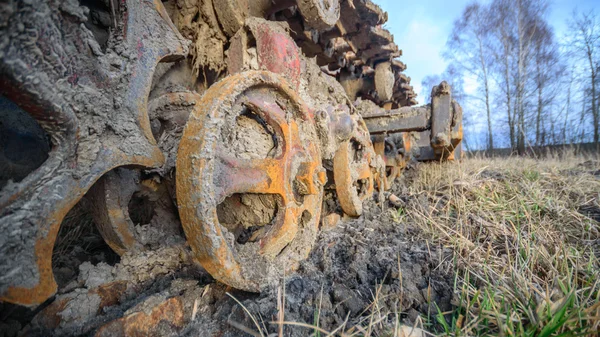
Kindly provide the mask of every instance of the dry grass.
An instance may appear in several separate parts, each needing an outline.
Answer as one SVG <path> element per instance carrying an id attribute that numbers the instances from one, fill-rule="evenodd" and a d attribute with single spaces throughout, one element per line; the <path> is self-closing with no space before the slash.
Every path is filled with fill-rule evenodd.
<path id="1" fill-rule="evenodd" d="M 80 246 L 86 252 L 91 250 L 90 243 L 85 244 L 81 238 L 88 236 L 98 235 L 95 230 L 93 220 L 85 203 L 87 200 L 83 200 L 70 210 L 65 217 L 61 225 L 55 244 L 53 251 L 53 257 L 57 258 L 65 256 L 76 246 Z"/>
<path id="2" fill-rule="evenodd" d="M 410 185 L 410 203 L 401 213 L 406 220 L 417 224 L 433 242 L 451 248 L 454 252 L 456 309 L 451 312 L 438 313 L 434 320 L 443 335 L 557 336 L 566 335 L 597 335 L 600 328 L 600 224 L 592 218 L 600 216 L 600 162 L 571 156 L 562 159 L 552 158 L 542 161 L 520 158 L 495 159 L 473 158 L 457 163 L 420 165 L 416 178 Z"/>

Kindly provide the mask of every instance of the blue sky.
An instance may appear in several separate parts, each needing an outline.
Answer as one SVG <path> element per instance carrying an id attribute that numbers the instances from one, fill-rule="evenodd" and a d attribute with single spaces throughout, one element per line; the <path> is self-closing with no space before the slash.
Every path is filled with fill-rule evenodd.
<path id="1" fill-rule="evenodd" d="M 385 26 L 394 36 L 396 44 L 404 51 L 401 60 L 407 64 L 406 74 L 412 78 L 411 83 L 421 99 L 422 94 L 421 81 L 425 76 L 442 73 L 445 69 L 447 64 L 441 55 L 455 19 L 459 17 L 465 6 L 474 0 L 427 0 L 413 1 L 391 0 L 372 0 L 389 13 L 389 20 Z M 600 0 L 552 0 L 549 22 L 554 26 L 558 36 L 564 35 L 566 27 L 566 21 L 575 7 L 582 11 L 589 11 L 594 8 L 600 9 Z"/>

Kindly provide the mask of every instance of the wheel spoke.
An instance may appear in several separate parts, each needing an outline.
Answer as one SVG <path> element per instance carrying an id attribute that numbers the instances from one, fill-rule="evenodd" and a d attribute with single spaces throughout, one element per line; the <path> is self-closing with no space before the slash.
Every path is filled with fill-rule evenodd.
<path id="1" fill-rule="evenodd" d="M 275 258 L 283 249 L 290 242 L 294 239 L 298 231 L 298 225 L 296 222 L 298 218 L 296 215 L 297 208 L 291 207 L 287 207 L 283 210 L 280 210 L 273 221 L 273 226 L 266 236 L 260 240 L 260 252 L 261 254 L 270 258 Z"/>
<path id="2" fill-rule="evenodd" d="M 234 158 L 226 155 L 221 155 L 216 158 L 215 174 L 214 177 L 215 194 L 217 202 L 220 203 L 227 197 L 237 193 L 268 194 L 278 194 L 283 197 L 285 194 L 284 187 L 284 177 L 285 163 L 277 159 L 263 159 L 247 160 Z"/>
<path id="3" fill-rule="evenodd" d="M 275 128 L 275 132 L 281 134 L 282 130 L 286 129 L 287 125 L 286 116 L 286 112 L 275 102 L 269 101 L 261 91 L 247 93 L 245 98 L 242 104 L 263 118 L 267 124 Z"/>
<path id="4" fill-rule="evenodd" d="M 361 163 L 354 164 L 354 168 L 353 169 L 358 173 L 357 177 L 357 181 L 358 180 L 368 179 L 372 175 L 371 168 L 369 162 L 359 162 Z"/>

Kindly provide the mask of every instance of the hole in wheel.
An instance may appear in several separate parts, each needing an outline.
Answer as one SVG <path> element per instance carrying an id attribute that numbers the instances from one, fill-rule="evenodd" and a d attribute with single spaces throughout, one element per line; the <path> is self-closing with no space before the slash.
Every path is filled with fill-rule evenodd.
<path id="1" fill-rule="evenodd" d="M 87 15 L 87 19 L 84 23 L 85 27 L 91 31 L 95 39 L 100 46 L 103 52 L 105 52 L 108 44 L 109 36 L 109 31 L 114 24 L 112 21 L 114 19 L 111 14 L 111 10 L 107 4 L 109 2 L 94 0 L 79 0 L 80 5 L 88 8 Z"/>
<path id="2" fill-rule="evenodd" d="M 296 179 L 296 180 L 293 181 L 293 190 L 294 198 L 297 204 L 301 204 L 304 203 L 304 195 L 307 194 L 307 187 L 303 183 Z"/>
<path id="3" fill-rule="evenodd" d="M 77 279 L 80 271 L 79 266 L 85 262 L 89 262 L 95 265 L 102 262 L 113 265 L 120 261 L 120 257 L 109 247 L 98 231 L 90 211 L 93 206 L 87 199 L 84 198 L 72 208 L 63 219 L 52 253 L 52 267 L 56 282 L 60 288 Z"/>
<path id="4" fill-rule="evenodd" d="M 357 191 L 357 194 L 360 199 L 362 199 L 367 195 L 370 188 L 370 184 L 369 179 L 361 179 L 356 181 L 354 185 Z"/>
<path id="5" fill-rule="evenodd" d="M 32 116 L 18 106 L 12 101 L 0 95 L 0 191 L 7 185 L 9 181 L 16 183 L 20 182 L 39 167 L 47 160 L 52 146 L 49 136 Z"/>
<path id="6" fill-rule="evenodd" d="M 260 116 L 244 106 L 242 113 L 237 117 L 233 128 L 225 128 L 222 135 L 223 145 L 227 152 L 236 158 L 245 159 L 256 159 L 275 158 L 281 154 L 281 149 L 280 142 L 276 134 L 270 125 Z"/>
<path id="7" fill-rule="evenodd" d="M 155 201 L 151 199 L 147 193 L 140 191 L 134 193 L 130 200 L 128 204 L 128 210 L 130 218 L 135 225 L 147 225 L 151 222 L 154 215 L 154 210 L 157 206 Z"/>
<path id="8" fill-rule="evenodd" d="M 354 162 L 360 162 L 364 158 L 365 152 L 365 148 L 360 142 L 355 139 L 351 139 L 351 145 L 352 157 Z"/>
<path id="9" fill-rule="evenodd" d="M 223 201 L 217 208 L 217 214 L 220 224 L 233 234 L 236 242 L 243 245 L 248 243 L 257 242 L 266 235 L 271 227 L 282 202 L 282 198 L 278 195 L 262 194 L 234 194 Z"/>
<path id="10" fill-rule="evenodd" d="M 393 171 L 393 167 L 386 167 L 386 177 L 389 178 L 392 176 Z"/>
<path id="11" fill-rule="evenodd" d="M 307 210 L 304 210 L 298 221 L 300 228 L 304 228 L 310 222 L 312 218 L 312 214 Z"/>

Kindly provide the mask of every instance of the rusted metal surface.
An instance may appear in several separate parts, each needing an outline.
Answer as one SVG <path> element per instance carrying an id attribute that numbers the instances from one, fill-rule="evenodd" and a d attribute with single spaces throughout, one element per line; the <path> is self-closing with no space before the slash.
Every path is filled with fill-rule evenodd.
<path id="1" fill-rule="evenodd" d="M 134 225 L 129 215 L 128 205 L 133 195 L 136 191 L 140 183 L 140 174 L 137 170 L 121 169 L 116 169 L 105 174 L 92 188 L 88 194 L 93 203 L 92 213 L 98 229 L 106 243 L 118 254 L 122 255 L 128 251 L 136 251 L 142 248 L 136 237 Z"/>
<path id="2" fill-rule="evenodd" d="M 194 106 L 201 96 L 198 93 L 185 91 L 177 91 L 173 92 L 169 92 L 152 99 L 148 104 L 148 112 L 150 119 L 153 123 L 152 130 L 154 138 L 157 140 L 158 146 L 166 157 L 165 162 L 162 168 L 152 170 L 158 173 L 163 177 L 169 176 L 176 165 L 176 158 L 178 146 L 185 125 Z"/>
<path id="3" fill-rule="evenodd" d="M 451 160 L 458 160 L 462 159 L 463 152 L 462 149 L 463 131 L 463 124 L 462 122 L 463 118 L 463 114 L 462 107 L 454 99 L 452 102 L 453 115 L 451 137 L 451 145 L 453 150 L 448 159 Z"/>
<path id="4" fill-rule="evenodd" d="M 445 81 L 432 89 L 432 101 L 430 105 L 418 107 L 404 107 L 387 111 L 376 109 L 362 115 L 371 135 L 388 135 L 402 132 L 405 136 L 410 132 L 418 132 L 418 144 L 419 150 L 415 158 L 420 161 L 443 160 L 454 160 L 454 150 L 459 148 L 463 137 L 462 124 L 462 109 L 458 103 L 452 99 L 450 87 Z M 404 143 L 410 147 L 410 137 L 403 136 Z M 406 161 L 411 151 L 405 149 L 404 160 Z M 397 162 L 399 167 L 405 166 L 405 163 Z"/>
<path id="5" fill-rule="evenodd" d="M 450 91 L 450 85 L 443 81 L 441 84 L 433 88 L 431 96 L 432 98 L 431 104 L 432 108 L 431 135 L 431 146 L 433 147 L 436 154 L 441 156 L 451 145 L 450 136 L 453 116 L 452 105 L 452 101 Z"/>
<path id="6" fill-rule="evenodd" d="M 129 214 L 129 204 L 135 193 L 140 193 L 155 201 L 162 201 L 156 207 L 161 207 L 165 212 L 176 213 L 175 208 L 171 205 L 165 184 L 161 184 L 151 178 L 142 179 L 140 169 L 118 168 L 107 173 L 94 184 L 87 195 L 94 205 L 91 209 L 95 224 L 106 243 L 119 255 L 142 250 L 143 244 L 136 233 L 135 226 Z M 158 145 L 167 158 L 160 172 L 167 173 L 174 169 L 179 138 L 169 139 L 173 137 L 180 137 L 191 110 L 200 96 L 190 92 L 173 92 L 159 96 L 148 103 L 148 112 L 151 119 L 159 124 L 158 130 L 153 130 L 154 137 L 158 140 Z"/>
<path id="7" fill-rule="evenodd" d="M 400 158 L 398 162 L 398 166 L 402 169 L 406 168 L 407 165 L 411 158 L 411 155 L 413 150 L 411 133 L 407 132 L 405 132 L 401 134 L 402 142 L 402 148 L 397 150 L 400 155 L 401 159 Z"/>
<path id="8" fill-rule="evenodd" d="M 300 80 L 300 53 L 295 43 L 288 33 L 278 24 L 261 19 L 255 18 L 247 19 L 243 29 L 239 30 L 236 35 L 232 38 L 232 43 L 229 50 L 228 63 L 228 70 L 229 74 L 234 74 L 250 68 L 252 62 L 248 50 L 251 41 L 255 41 L 256 45 L 256 60 L 258 68 L 253 70 L 267 70 L 285 76 L 297 91 Z"/>
<path id="9" fill-rule="evenodd" d="M 390 102 L 393 98 L 393 92 L 395 81 L 395 75 L 392 69 L 392 62 L 380 62 L 375 68 L 375 74 L 374 78 L 375 86 L 379 99 L 383 102 Z"/>
<path id="10" fill-rule="evenodd" d="M 66 15 L 54 4 L 34 4 L 22 3 L 0 33 L 7 39 L 0 62 L 0 91 L 35 118 L 52 138 L 53 149 L 45 163 L 20 183 L 3 190 L 0 199 L 0 228 L 5 241 L 0 245 L 3 258 L 0 267 L 2 274 L 11 276 L 0 281 L 0 300 L 26 305 L 40 304 L 56 291 L 51 262 L 52 250 L 60 224 L 66 214 L 101 175 L 117 166 L 132 164 L 148 167 L 160 166 L 165 161 L 152 136 L 146 109 L 147 99 L 155 66 L 159 61 L 185 56 L 188 46 L 169 20 L 161 2 L 124 1 L 119 9 L 120 17 L 115 19 L 123 29 L 116 31 L 114 37 L 132 57 L 126 58 L 103 54 L 90 39 L 89 31 L 82 29 L 81 16 L 76 12 Z M 116 132 L 108 133 L 94 129 L 94 114 L 105 115 L 114 110 L 122 124 L 113 126 Z M 32 35 L 43 37 L 33 45 L 15 33 L 23 22 L 27 22 Z M 110 73 L 105 66 L 111 62 L 129 70 L 125 73 Z M 20 227 L 20 233 L 15 237 L 11 228 Z M 48 60 L 53 55 L 60 55 L 60 59 Z M 117 104 L 114 97 L 123 97 Z M 72 95 L 74 90 L 84 96 Z M 49 62 L 56 67 L 45 67 Z"/>
<path id="11" fill-rule="evenodd" d="M 304 137 L 311 137 L 309 131 L 314 128 L 312 118 L 307 112 L 300 99 L 282 77 L 267 72 L 251 71 L 230 76 L 210 88 L 196 106 L 185 129 L 178 153 L 177 174 L 177 195 L 183 228 L 196 257 L 208 272 L 217 279 L 236 288 L 257 292 L 266 280 L 264 272 L 270 268 L 292 268 L 296 262 L 307 256 L 316 237 L 317 226 L 321 207 L 322 193 L 325 177 L 320 161 L 320 151 L 316 141 L 301 141 L 300 126 L 305 132 Z M 228 238 L 228 230 L 220 224 L 216 210 L 220 203 L 235 193 L 272 194 L 279 195 L 281 202 L 271 226 L 257 242 L 241 246 Z M 235 120 L 243 107 L 249 109 L 260 117 L 271 127 L 282 144 L 281 156 L 259 160 L 240 160 L 222 149 L 219 141 L 222 129 L 229 127 L 224 120 Z M 299 227 L 302 217 L 313 219 Z"/>
<path id="12" fill-rule="evenodd" d="M 236 34 L 236 33 L 243 25 L 249 14 L 249 5 L 248 0 L 217 0 L 212 2 L 220 23 L 225 34 L 230 37 Z"/>
<path id="13" fill-rule="evenodd" d="M 459 147 L 463 137 L 462 124 L 462 109 L 458 103 L 452 99 L 450 86 L 445 81 L 432 89 L 432 115 L 431 130 L 427 133 L 421 134 L 422 141 L 420 149 L 420 155 L 419 160 L 454 160 L 454 150 Z M 429 135 L 430 144 L 426 146 L 425 141 Z"/>
<path id="14" fill-rule="evenodd" d="M 144 178 L 139 170 L 126 168 L 116 168 L 99 179 L 90 190 L 87 196 L 91 201 L 93 206 L 91 210 L 95 223 L 104 240 L 117 254 L 122 255 L 128 252 L 138 252 L 144 249 L 145 242 L 136 231 L 136 225 L 145 226 L 151 226 L 156 230 L 161 230 L 164 234 L 180 232 L 177 228 L 171 228 L 179 225 L 173 217 L 167 217 L 163 214 L 176 214 L 176 209 L 172 203 L 171 197 L 166 185 L 160 181 L 157 175 Z M 134 223 L 130 212 L 131 206 L 136 214 L 143 214 L 135 218 L 139 223 Z M 133 199 L 139 196 L 140 199 Z"/>
<path id="15" fill-rule="evenodd" d="M 181 299 L 177 297 L 173 297 L 148 310 L 135 312 L 121 318 L 108 323 L 98 329 L 94 336 L 99 337 L 117 336 L 134 337 L 145 337 L 154 336 L 158 337 L 168 335 L 175 333 L 183 327 L 185 321 L 183 303 Z"/>
<path id="16" fill-rule="evenodd" d="M 353 217 L 357 217 L 361 215 L 363 210 L 363 201 L 371 196 L 374 190 L 374 179 L 372 170 L 373 148 L 366 129 L 363 123 L 359 123 L 355 133 L 349 140 L 342 143 L 336 153 L 333 160 L 333 171 L 337 195 L 340 205 L 345 213 Z"/>
<path id="17" fill-rule="evenodd" d="M 369 0 L 228 0 L 170 5 L 168 14 L 159 0 L 126 0 L 110 3 L 113 14 L 104 45 L 85 27 L 90 23 L 84 7 L 14 0 L 17 9 L 0 28 L 0 94 L 15 102 L 41 125 L 51 138 L 52 149 L 46 162 L 22 181 L 8 186 L 0 196 L 0 275 L 0 300 L 27 305 L 39 304 L 57 291 L 52 272 L 52 249 L 63 217 L 98 180 L 90 196 L 95 202 L 95 219 L 106 242 L 120 255 L 144 246 L 137 236 L 127 207 L 135 192 L 169 182 L 177 165 L 177 196 L 183 228 L 197 260 L 217 279 L 240 290 L 259 291 L 274 273 L 292 270 L 307 256 L 316 238 L 327 174 L 321 162 L 333 171 L 338 201 L 346 214 L 356 217 L 362 213 L 362 203 L 373 193 L 375 174 L 385 175 L 383 189 L 388 189 L 410 160 L 411 147 L 420 147 L 419 160 L 460 159 L 462 132 L 462 110 L 444 83 L 434 89 L 432 105 L 414 108 L 416 96 L 404 71 L 407 66 L 395 58 L 403 54 L 383 25 L 388 15 Z M 259 228 L 243 227 L 253 231 L 245 243 L 238 242 L 235 232 L 221 223 L 217 210 L 230 196 L 245 195 L 277 196 L 273 219 Z M 260 159 L 241 159 L 224 144 L 222 135 L 231 131 L 242 111 L 249 111 L 261 121 L 279 151 Z M 160 87 L 166 67 L 154 76 L 156 65 L 189 56 L 187 43 L 169 19 L 169 14 L 195 46 L 191 56 L 193 86 L 173 86 L 182 92 L 169 92 L 148 102 L 153 80 Z M 158 308 L 155 314 L 132 315 L 103 327 L 98 334 L 150 334 L 165 309 Z M 374 102 L 377 108 L 361 116 L 355 115 L 343 94 L 343 89 L 353 102 L 357 97 Z M 308 107 L 299 99 L 312 84 L 331 95 Z M 316 62 L 328 80 L 305 77 L 302 71 L 309 69 L 307 62 Z M 55 325 L 58 310 L 69 304 L 60 298 L 48 309 L 47 324 Z M 421 132 L 420 143 L 413 146 L 407 132 Z M 325 216 L 323 226 L 334 226 L 340 215 Z M 146 185 L 139 172 L 161 178 Z M 178 327 L 178 315 L 166 319 Z M 176 302 L 166 306 L 177 313 Z M 374 149 L 369 134 L 377 136 Z"/>
<path id="18" fill-rule="evenodd" d="M 421 107 L 404 107 L 387 111 L 380 110 L 368 115 L 362 115 L 371 134 L 387 134 L 403 132 L 423 131 L 429 129 L 431 124 L 431 110 L 428 105 Z"/>

